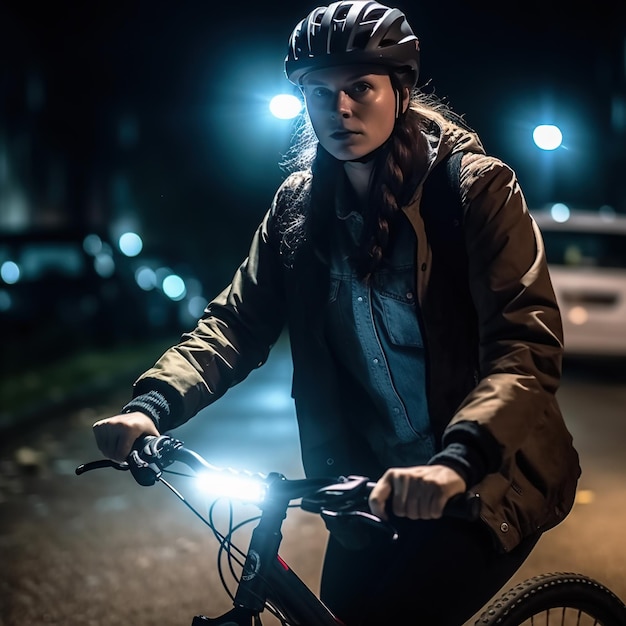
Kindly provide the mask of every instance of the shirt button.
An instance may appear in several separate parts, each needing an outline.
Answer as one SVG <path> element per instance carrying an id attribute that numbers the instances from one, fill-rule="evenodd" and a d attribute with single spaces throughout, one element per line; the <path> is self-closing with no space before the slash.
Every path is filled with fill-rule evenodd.
<path id="1" fill-rule="evenodd" d="M 372 358 L 372 362 L 375 364 L 378 364 L 379 360 L 378 358 L 374 358 L 373 360 Z"/>
<path id="2" fill-rule="evenodd" d="M 334 463 L 334 459 L 332 458 L 328 458 L 326 462 L 328 464 L 326 465 L 332 466 Z"/>
<path id="3" fill-rule="evenodd" d="M 501 532 L 506 533 L 509 531 L 509 527 L 508 523 L 504 522 L 502 524 L 501 522 L 500 528 Z"/>
<path id="4" fill-rule="evenodd" d="M 357 296 L 357 301 L 360 302 L 362 302 L 363 301 L 363 297 L 359 296 L 358 298 Z"/>
<path id="5" fill-rule="evenodd" d="M 412 292 L 408 292 L 406 293 L 406 297 L 408 300 L 412 300 L 413 298 L 413 294 Z"/>

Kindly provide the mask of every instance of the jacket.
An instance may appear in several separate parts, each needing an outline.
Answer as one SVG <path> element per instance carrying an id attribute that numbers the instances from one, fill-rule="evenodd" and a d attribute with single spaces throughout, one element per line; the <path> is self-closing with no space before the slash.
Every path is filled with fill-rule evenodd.
<path id="1" fill-rule="evenodd" d="M 500 160 L 486 154 L 475 133 L 443 120 L 434 120 L 427 134 L 429 150 L 428 169 L 404 210 L 417 235 L 416 282 L 421 324 L 426 346 L 428 406 L 437 440 L 445 446 L 447 428 L 458 421 L 473 420 L 488 430 L 502 448 L 502 466 L 472 487 L 482 500 L 481 518 L 491 530 L 498 550 L 510 551 L 525 537 L 549 529 L 563 520 L 572 508 L 580 472 L 579 459 L 555 397 L 560 380 L 563 345 L 561 319 L 550 280 L 541 235 L 529 212 L 514 172 Z M 271 206 L 255 234 L 248 255 L 225 290 L 210 303 L 196 327 L 135 382 L 135 396 L 156 389 L 166 397 L 171 411 L 158 425 L 162 431 L 179 426 L 263 364 L 286 324 L 294 363 L 292 391 L 299 427 L 303 465 L 308 476 L 364 473 L 374 467 L 358 431 L 358 395 L 333 359 L 323 331 L 323 312 L 328 292 L 328 271 L 305 241 L 290 262 L 286 262 L 284 234 L 293 197 L 306 192 L 311 176 L 302 172 L 290 175 L 278 189 Z M 464 217 L 462 227 L 468 267 L 456 268 L 444 250 L 433 249 L 420 203 L 430 173 L 448 154 L 461 150 L 460 189 Z"/>

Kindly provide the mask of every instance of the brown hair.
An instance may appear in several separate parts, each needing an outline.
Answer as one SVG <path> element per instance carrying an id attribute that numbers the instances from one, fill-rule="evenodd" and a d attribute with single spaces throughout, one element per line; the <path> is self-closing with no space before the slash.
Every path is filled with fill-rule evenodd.
<path id="1" fill-rule="evenodd" d="M 364 214 L 364 228 L 361 242 L 353 260 L 359 277 L 366 281 L 384 262 L 389 241 L 390 229 L 395 214 L 410 201 L 427 167 L 427 150 L 424 134 L 436 121 L 451 120 L 466 127 L 462 119 L 443 101 L 420 90 L 413 90 L 407 111 L 399 115 L 389 140 L 376 152 L 372 179 L 370 183 L 368 207 Z M 286 172 L 309 170 L 312 174 L 310 186 L 294 198 L 294 205 L 290 210 L 290 226 L 285 234 L 289 238 L 288 247 L 294 251 L 303 239 L 309 239 L 324 259 L 328 243 L 327 226 L 333 214 L 335 183 L 343 168 L 343 163 L 330 155 L 318 142 L 305 112 L 295 130 L 292 143 L 281 164 Z M 391 73 L 391 80 L 394 90 L 402 94 L 406 82 L 401 74 Z"/>

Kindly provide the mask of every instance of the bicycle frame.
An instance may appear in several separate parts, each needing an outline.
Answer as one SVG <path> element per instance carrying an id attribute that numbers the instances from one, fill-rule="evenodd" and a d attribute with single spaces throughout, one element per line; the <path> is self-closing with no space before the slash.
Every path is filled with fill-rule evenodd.
<path id="1" fill-rule="evenodd" d="M 270 585 L 271 591 L 270 602 L 274 607 L 279 606 L 284 614 L 288 623 L 292 626 L 335 626 L 342 623 L 300 579 L 279 556 L 274 562 L 274 566 L 271 568 Z"/>
<path id="2" fill-rule="evenodd" d="M 289 505 L 289 500 L 278 501 L 274 500 L 263 507 L 261 517 L 251 536 L 241 578 L 238 585 L 234 600 L 235 608 L 221 616 L 214 619 L 196 615 L 191 626 L 223 625 L 251 626 L 255 617 L 264 610 L 267 602 L 282 618 L 290 626 L 336 626 L 342 623 L 306 585 L 279 555 L 278 551 L 282 538 L 281 528 Z"/>
<path id="3" fill-rule="evenodd" d="M 332 532 L 337 533 L 339 527 L 330 525 L 331 520 L 357 519 L 364 523 L 373 523 L 377 529 L 392 530 L 392 539 L 397 537 L 395 529 L 379 518 L 359 510 L 374 483 L 362 476 L 289 480 L 277 472 L 261 478 L 266 489 L 263 500 L 256 504 L 262 512 L 253 530 L 244 561 L 236 559 L 242 569 L 233 598 L 233 609 L 215 618 L 198 615 L 194 617 L 191 626 L 261 626 L 261 614 L 266 608 L 285 626 L 339 626 L 343 624 L 291 569 L 278 553 L 282 538 L 281 528 L 293 500 L 301 498 L 300 509 L 321 514 Z M 573 623 L 581 623 L 581 617 L 609 626 L 625 626 L 626 606 L 612 591 L 594 579 L 576 573 L 552 573 L 529 579 L 492 601 L 476 623 L 494 626 L 519 626 L 537 618 L 547 625 L 563 626 L 566 614 L 575 617 Z M 130 471 L 138 484 L 146 486 L 161 482 L 212 529 L 220 541 L 230 550 L 232 529 L 225 537 L 207 520 L 171 485 L 161 476 L 166 466 L 179 460 L 196 472 L 205 470 L 222 472 L 196 453 L 183 447 L 182 443 L 167 436 L 141 438 L 126 462 L 120 463 L 109 460 L 94 461 L 76 467 L 76 474 L 104 467 Z M 467 492 L 450 500 L 443 513 L 470 520 L 478 520 L 480 500 L 476 493 Z"/>
<path id="4" fill-rule="evenodd" d="M 290 626 L 337 626 L 342 624 L 322 602 L 278 555 L 266 572 L 266 600 L 281 617 L 284 622 Z M 255 616 L 259 615 L 259 610 L 237 606 L 218 618 L 211 618 L 204 616 L 195 616 L 192 622 L 192 626 L 252 626 Z M 245 584 L 240 583 L 239 589 L 245 588 Z"/>
<path id="5" fill-rule="evenodd" d="M 361 476 L 289 480 L 280 474 L 274 473 L 262 478 L 267 491 L 259 506 L 261 514 L 251 536 L 244 561 L 236 559 L 242 570 L 233 599 L 233 609 L 215 618 L 198 615 L 194 617 L 191 626 L 261 626 L 261 614 L 266 608 L 285 626 L 339 626 L 344 625 L 291 569 L 278 553 L 282 538 L 281 528 L 293 499 L 301 498 L 300 509 L 323 515 L 330 531 L 336 533 L 339 528 L 329 523 L 354 515 L 364 523 L 374 523 L 377 528 L 392 531 L 392 538 L 396 538 L 395 529 L 378 518 L 358 509 L 374 483 Z M 566 614 L 575 616 L 573 623 L 580 623 L 581 617 L 609 626 L 625 626 L 626 606 L 612 591 L 594 579 L 575 573 L 553 573 L 537 576 L 524 582 L 492 601 L 476 623 L 494 626 L 519 626 L 537 618 L 547 625 L 563 626 Z M 221 471 L 191 450 L 185 449 L 180 441 L 165 436 L 141 438 L 127 460 L 121 463 L 106 459 L 80 465 L 75 469 L 77 476 L 90 470 L 108 467 L 119 470 L 130 470 L 137 483 L 146 486 L 161 482 L 212 529 L 220 541 L 230 550 L 232 529 L 225 537 L 208 521 L 171 485 L 161 477 L 164 468 L 175 461 L 181 461 L 193 470 Z M 467 492 L 448 501 L 444 513 L 470 520 L 478 520 L 480 500 L 477 494 Z"/>
<path id="6" fill-rule="evenodd" d="M 337 626 L 343 624 L 322 601 L 291 569 L 278 553 L 282 538 L 281 529 L 292 501 L 301 497 L 300 508 L 321 515 L 329 524 L 332 519 L 336 533 L 341 519 L 348 521 L 357 518 L 361 523 L 372 524 L 393 539 L 398 537 L 392 525 L 360 509 L 374 483 L 362 476 L 311 478 L 288 480 L 282 474 L 274 473 L 264 477 L 258 476 L 266 488 L 262 502 L 257 503 L 261 514 L 251 536 L 233 599 L 234 608 L 220 616 L 214 618 L 198 615 L 193 618 L 192 626 L 257 626 L 261 624 L 260 614 L 267 608 L 286 626 Z M 92 461 L 75 468 L 78 475 L 90 470 L 107 467 L 119 470 L 129 470 L 140 485 L 147 486 L 160 482 L 170 489 L 177 497 L 216 532 L 223 544 L 230 544 L 230 539 L 223 536 L 171 485 L 161 476 L 167 466 L 176 461 L 182 462 L 196 473 L 205 471 L 223 473 L 222 469 L 212 466 L 194 451 L 184 448 L 182 442 L 166 436 L 155 437 L 147 436 L 140 439 L 125 462 L 119 463 L 109 460 Z M 468 492 L 450 500 L 446 506 L 447 513 L 476 520 L 480 503 L 476 495 Z"/>

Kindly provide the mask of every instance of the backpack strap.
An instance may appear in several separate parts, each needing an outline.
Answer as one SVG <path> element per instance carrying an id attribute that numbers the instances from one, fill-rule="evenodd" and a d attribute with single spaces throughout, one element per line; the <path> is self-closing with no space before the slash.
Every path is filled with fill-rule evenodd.
<path id="1" fill-rule="evenodd" d="M 460 189 L 460 174 L 461 162 L 464 152 L 453 152 L 435 166 L 425 182 L 421 202 L 421 212 L 427 234 L 433 253 L 442 263 L 456 267 L 467 265 L 467 256 L 465 247 L 463 227 L 464 215 Z"/>

